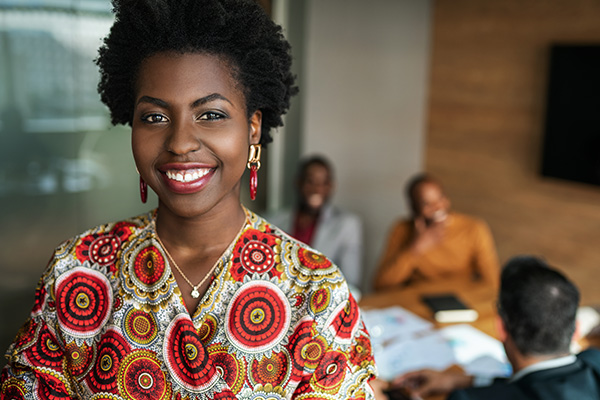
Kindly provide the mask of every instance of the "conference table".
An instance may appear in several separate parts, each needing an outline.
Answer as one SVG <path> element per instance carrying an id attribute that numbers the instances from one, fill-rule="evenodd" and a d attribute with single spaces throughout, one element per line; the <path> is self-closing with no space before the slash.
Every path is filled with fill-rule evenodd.
<path id="1" fill-rule="evenodd" d="M 477 311 L 479 315 L 476 321 L 468 324 L 497 339 L 496 320 L 497 315 L 495 306 L 497 295 L 496 289 L 481 282 L 450 278 L 440 281 L 419 283 L 404 287 L 369 294 L 362 297 L 359 302 L 359 306 L 364 310 L 394 306 L 399 306 L 434 324 L 434 328 L 438 329 L 451 325 L 447 323 L 439 323 L 434 320 L 432 312 L 422 300 L 422 296 L 449 293 L 454 294 L 469 306 Z M 442 400 L 446 396 L 428 396 L 425 400 Z M 378 396 L 378 400 L 387 398 Z"/>
<path id="2" fill-rule="evenodd" d="M 455 294 L 469 306 L 477 311 L 479 315 L 478 319 L 469 324 L 492 337 L 497 337 L 496 324 L 496 305 L 497 293 L 496 289 L 481 282 L 462 279 L 453 279 L 449 278 L 442 281 L 422 282 L 409 286 L 365 295 L 359 300 L 359 305 L 362 309 L 381 308 L 393 306 L 400 306 L 427 320 L 433 322 L 436 327 L 443 327 L 449 325 L 437 323 L 433 318 L 432 312 L 422 300 L 422 296 L 449 293 Z"/>
<path id="3" fill-rule="evenodd" d="M 435 329 L 440 329 L 453 324 L 439 323 L 434 320 L 432 312 L 422 300 L 422 296 L 429 295 L 453 293 L 469 306 L 477 311 L 479 316 L 477 320 L 469 323 L 473 327 L 494 338 L 498 339 L 496 306 L 497 290 L 481 282 L 450 278 L 442 281 L 424 282 L 404 287 L 369 294 L 362 297 L 359 302 L 360 309 L 365 310 L 398 306 L 410 311 L 420 317 L 433 323 Z M 578 344 L 583 349 L 590 347 L 600 347 L 600 335 L 598 329 L 584 337 L 578 339 Z M 440 400 L 445 399 L 445 395 L 429 396 L 424 400 Z M 386 397 L 377 396 L 378 400 L 385 400 Z M 452 366 L 456 369 L 461 367 Z"/>

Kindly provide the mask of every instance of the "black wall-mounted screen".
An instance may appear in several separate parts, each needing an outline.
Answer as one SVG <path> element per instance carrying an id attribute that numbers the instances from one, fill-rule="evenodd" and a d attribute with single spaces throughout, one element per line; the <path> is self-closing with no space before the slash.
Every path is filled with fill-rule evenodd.
<path id="1" fill-rule="evenodd" d="M 600 185 L 600 44 L 598 45 L 555 45 L 551 47 L 549 80 L 542 161 L 542 175 L 591 184 Z"/>

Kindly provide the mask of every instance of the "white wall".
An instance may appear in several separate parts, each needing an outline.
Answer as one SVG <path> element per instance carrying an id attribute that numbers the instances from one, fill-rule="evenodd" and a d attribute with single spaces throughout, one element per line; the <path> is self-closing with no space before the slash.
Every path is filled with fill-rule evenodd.
<path id="1" fill-rule="evenodd" d="M 328 156 L 336 167 L 337 185 L 335 203 L 362 216 L 364 221 L 366 246 L 364 289 L 368 289 L 381 251 L 393 220 L 407 213 L 404 186 L 407 179 L 424 166 L 425 118 L 428 74 L 431 0 L 307 0 L 306 31 L 304 54 L 303 108 L 302 155 L 318 153 Z"/>

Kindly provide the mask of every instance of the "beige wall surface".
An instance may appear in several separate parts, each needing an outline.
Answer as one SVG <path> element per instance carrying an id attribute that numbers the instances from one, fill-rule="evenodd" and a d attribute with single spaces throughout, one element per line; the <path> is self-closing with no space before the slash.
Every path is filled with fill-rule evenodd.
<path id="1" fill-rule="evenodd" d="M 407 178 L 423 167 L 425 113 L 429 58 L 430 2 L 409 0 L 381 0 L 369 2 L 358 0 L 312 0 L 308 2 L 305 56 L 305 79 L 302 88 L 305 106 L 302 154 L 318 153 L 328 156 L 336 167 L 337 187 L 334 202 L 340 206 L 356 213 L 364 219 L 366 249 L 364 290 L 370 288 L 369 283 L 384 240 L 394 219 L 406 213 L 403 185 Z"/>
<path id="2" fill-rule="evenodd" d="M 566 271 L 582 289 L 584 303 L 600 303 L 600 292 L 596 288 L 600 275 L 600 187 L 540 177 L 538 172 L 541 154 L 550 43 L 600 43 L 600 3 L 596 0 L 554 0 L 550 1 L 494 0 L 440 0 L 435 3 L 433 17 L 431 75 L 429 99 L 426 168 L 443 181 L 456 209 L 483 217 L 489 222 L 497 242 L 501 263 L 514 254 L 531 253 L 544 256 L 549 262 Z"/>

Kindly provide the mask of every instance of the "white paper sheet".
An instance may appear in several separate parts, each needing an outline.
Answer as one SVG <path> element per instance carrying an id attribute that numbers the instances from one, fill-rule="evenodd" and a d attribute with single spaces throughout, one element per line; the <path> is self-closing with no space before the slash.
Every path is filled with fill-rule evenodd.
<path id="1" fill-rule="evenodd" d="M 390 380 L 397 376 L 410 371 L 426 368 L 441 370 L 447 368 L 455 363 L 455 359 L 453 351 L 448 341 L 436 331 L 430 331 L 426 335 L 415 338 L 393 342 L 389 345 L 382 348 L 378 348 L 375 352 L 375 359 L 381 379 Z"/>
<path id="2" fill-rule="evenodd" d="M 375 360 L 382 379 L 389 380 L 401 374 L 418 369 L 428 368 L 442 370 L 454 364 L 460 365 L 466 372 L 470 374 L 494 377 L 509 376 L 512 371 L 501 342 L 467 324 L 451 325 L 437 331 L 432 323 L 401 307 L 390 307 L 382 309 L 374 309 L 362 311 L 363 319 L 370 333 Z"/>
<path id="3" fill-rule="evenodd" d="M 505 353 L 502 343 L 496 339 L 467 324 L 461 324 L 459 325 L 453 325 L 444 328 L 438 331 L 448 342 L 452 349 L 457 364 L 461 366 L 468 374 L 495 377 L 503 377 L 510 376 L 512 370 Z"/>
<path id="4" fill-rule="evenodd" d="M 373 345 L 384 344 L 397 340 L 406 340 L 421 332 L 430 330 L 434 327 L 432 323 L 399 306 L 378 309 L 361 310 L 362 316 L 371 337 Z"/>

